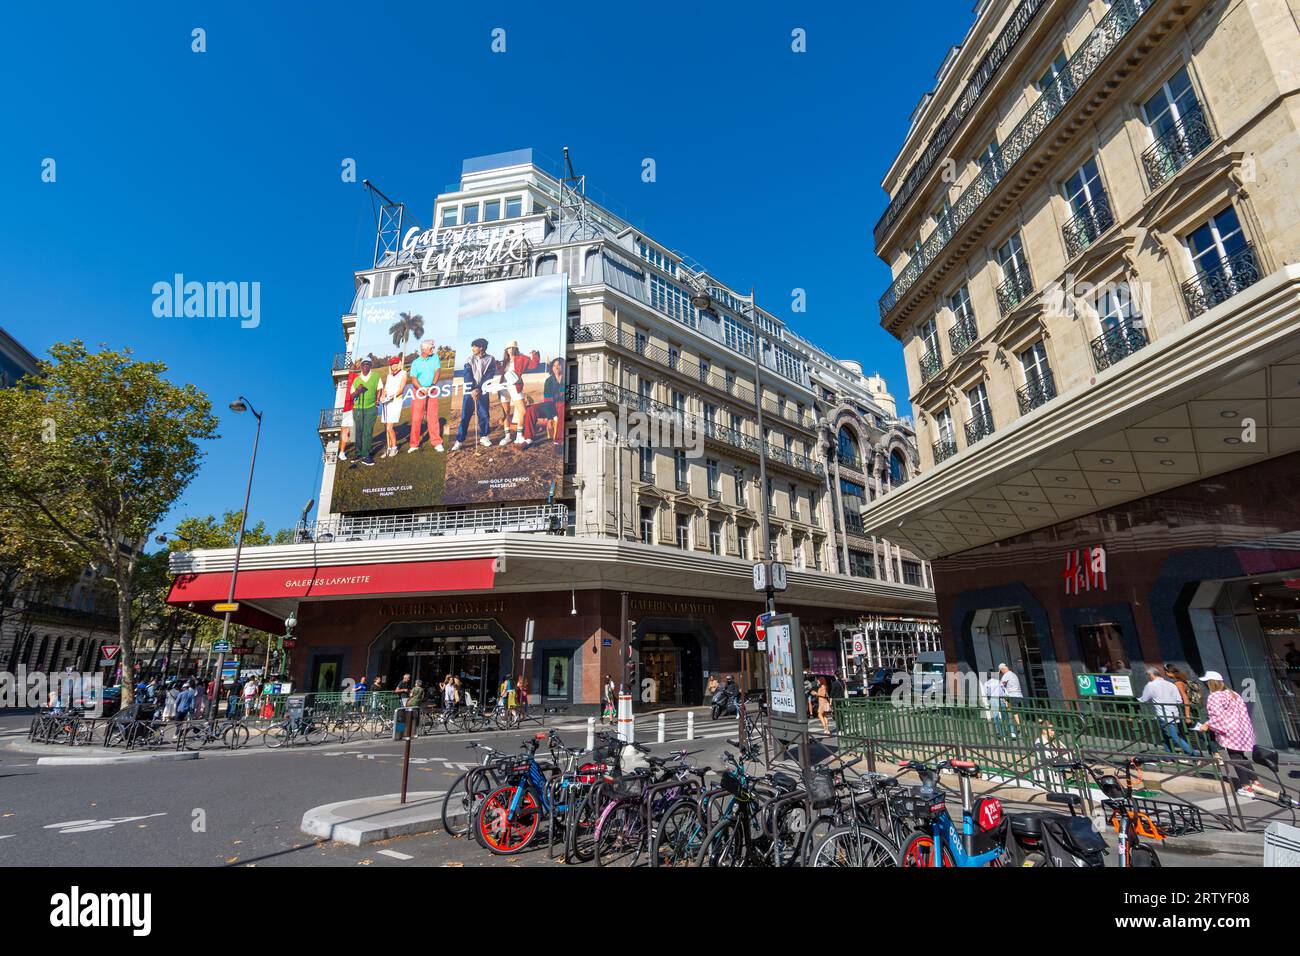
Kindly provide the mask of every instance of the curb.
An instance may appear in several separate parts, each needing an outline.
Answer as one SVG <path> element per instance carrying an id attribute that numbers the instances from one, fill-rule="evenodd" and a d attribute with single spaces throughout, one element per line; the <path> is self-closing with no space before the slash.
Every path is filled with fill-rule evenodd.
<path id="1" fill-rule="evenodd" d="M 360 846 L 401 836 L 428 833 L 441 828 L 441 807 L 445 791 L 409 792 L 406 805 L 399 804 L 400 793 L 341 801 L 309 809 L 303 816 L 299 829 L 309 835 L 355 846 Z"/>
<path id="2" fill-rule="evenodd" d="M 89 756 L 80 757 L 68 756 L 51 756 L 39 757 L 36 762 L 39 765 L 54 766 L 91 766 L 121 764 L 130 764 L 143 762 L 197 759 L 200 753 L 192 751 L 170 751 L 155 753 L 145 753 L 133 755 Z"/>
<path id="3" fill-rule="evenodd" d="M 1216 832 L 1204 834 L 1192 834 L 1170 838 L 1171 839 L 1160 847 L 1175 852 L 1184 852 L 1200 854 L 1228 854 L 1255 857 L 1262 861 L 1264 854 L 1264 837 L 1263 833 Z"/>

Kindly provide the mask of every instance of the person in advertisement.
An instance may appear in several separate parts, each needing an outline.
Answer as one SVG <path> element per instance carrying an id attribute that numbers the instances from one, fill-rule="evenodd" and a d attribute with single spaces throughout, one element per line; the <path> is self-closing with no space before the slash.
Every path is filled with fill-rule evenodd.
<path id="1" fill-rule="evenodd" d="M 346 450 L 351 440 L 354 427 L 354 418 L 352 389 L 358 373 L 355 364 L 349 367 L 346 383 L 344 401 L 342 408 L 340 437 L 338 459 L 343 462 L 348 460 Z"/>
<path id="2" fill-rule="evenodd" d="M 419 449 L 422 440 L 421 429 L 426 422 L 429 439 L 436 452 L 444 452 L 439 411 L 439 390 L 435 387 L 441 378 L 442 367 L 440 357 L 436 354 L 434 340 L 426 339 L 420 343 L 420 356 L 412 362 L 410 372 L 415 388 L 412 394 L 409 453 L 413 453 Z"/>
<path id="3" fill-rule="evenodd" d="M 488 435 L 490 431 L 490 403 L 485 386 L 500 373 L 496 359 L 487 352 L 489 343 L 486 339 L 478 338 L 471 343 L 471 355 L 464 365 L 462 409 L 460 420 L 452 450 L 459 450 L 466 439 L 471 418 L 476 418 L 478 442 L 482 447 L 492 445 Z"/>
<path id="4" fill-rule="evenodd" d="M 557 357 L 550 362 L 549 373 L 544 384 L 542 402 L 528 406 L 525 412 L 523 429 L 524 445 L 531 444 L 535 439 L 538 421 L 555 422 L 555 443 L 561 446 L 563 439 L 563 419 L 566 395 L 565 386 L 565 360 Z"/>
<path id="5" fill-rule="evenodd" d="M 517 339 L 508 345 L 500 363 L 499 384 L 506 386 L 499 393 L 502 406 L 504 436 L 498 444 L 504 446 L 513 443 L 523 445 L 527 443 L 523 433 L 523 427 L 527 402 L 525 397 L 523 375 L 537 367 L 538 359 L 537 355 L 527 356 L 521 353 Z"/>
<path id="6" fill-rule="evenodd" d="M 361 360 L 360 371 L 352 386 L 355 438 L 354 459 L 348 467 L 353 468 L 357 466 L 357 457 L 364 465 L 371 466 L 375 463 L 371 453 L 374 425 L 376 420 L 380 374 L 373 366 L 371 359 L 367 357 Z"/>
<path id="7" fill-rule="evenodd" d="M 396 435 L 396 427 L 400 420 L 406 390 L 409 383 L 409 377 L 403 366 L 403 360 L 400 354 L 390 360 L 389 371 L 384 383 L 380 399 L 386 435 L 386 447 L 383 457 L 392 457 L 398 454 L 398 441 Z"/>

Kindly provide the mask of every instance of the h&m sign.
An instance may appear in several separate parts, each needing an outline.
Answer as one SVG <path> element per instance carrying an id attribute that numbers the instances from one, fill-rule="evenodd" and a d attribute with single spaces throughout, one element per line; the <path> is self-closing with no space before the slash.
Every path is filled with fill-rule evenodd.
<path id="1" fill-rule="evenodd" d="M 1107 590 L 1106 552 L 1104 546 L 1094 546 L 1074 549 L 1067 552 L 1065 558 L 1065 568 L 1062 574 L 1065 584 L 1065 595 L 1077 595 L 1095 590 Z"/>

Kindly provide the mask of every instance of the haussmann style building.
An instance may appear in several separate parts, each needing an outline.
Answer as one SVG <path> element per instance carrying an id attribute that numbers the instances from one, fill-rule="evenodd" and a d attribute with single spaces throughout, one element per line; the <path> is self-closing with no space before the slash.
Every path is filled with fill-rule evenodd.
<path id="1" fill-rule="evenodd" d="M 1282 747 L 1300 745 L 1300 178 L 1299 36 L 1293 3 L 1196 0 L 1006 0 L 982 3 L 966 39 L 946 57 L 883 184 L 891 198 L 875 230 L 876 249 L 894 275 L 879 303 L 880 323 L 904 345 L 921 462 L 921 475 L 866 507 L 863 528 L 932 561 L 943 640 L 950 666 L 986 670 L 1007 661 L 1031 696 L 1061 698 L 1096 688 L 1095 675 L 1125 675 L 1138 693 L 1148 664 L 1169 662 L 1197 675 L 1215 669 L 1250 696 L 1260 742 Z"/>

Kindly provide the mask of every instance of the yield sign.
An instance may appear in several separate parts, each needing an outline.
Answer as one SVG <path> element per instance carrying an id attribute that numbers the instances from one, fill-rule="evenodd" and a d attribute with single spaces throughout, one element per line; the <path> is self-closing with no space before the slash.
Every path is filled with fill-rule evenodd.
<path id="1" fill-rule="evenodd" d="M 737 641 L 745 641 L 752 623 L 747 620 L 740 620 L 738 621 L 732 620 L 731 625 L 736 636 Z"/>
<path id="2" fill-rule="evenodd" d="M 103 659 L 108 660 L 114 659 L 121 647 L 117 645 L 105 645 L 101 647 Z"/>

